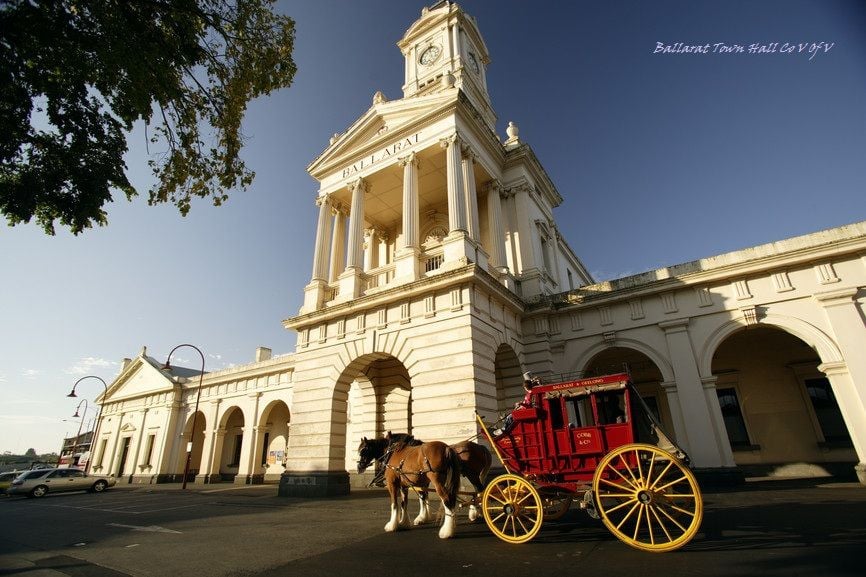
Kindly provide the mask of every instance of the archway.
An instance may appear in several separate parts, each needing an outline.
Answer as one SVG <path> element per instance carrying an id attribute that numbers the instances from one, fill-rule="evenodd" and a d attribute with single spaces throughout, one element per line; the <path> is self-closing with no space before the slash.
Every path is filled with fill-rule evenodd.
<path id="1" fill-rule="evenodd" d="M 337 438 L 343 435 L 342 455 L 336 457 L 344 461 L 347 472 L 354 473 L 358 447 L 361 437 L 380 437 L 389 431 L 412 433 L 411 383 L 408 371 L 400 360 L 390 355 L 378 354 L 362 356 L 350 363 L 338 380 L 335 390 L 333 428 L 332 434 Z"/>
<path id="2" fill-rule="evenodd" d="M 257 459 L 256 465 L 261 465 L 261 481 L 266 483 L 271 482 L 278 482 L 281 475 L 285 469 L 290 425 L 290 412 L 286 403 L 279 400 L 268 405 L 262 412 L 256 437 L 256 447 L 254 453 Z M 254 482 L 259 482 L 258 478 L 254 476 Z"/>
<path id="3" fill-rule="evenodd" d="M 663 373 L 656 363 L 641 351 L 626 347 L 613 346 L 603 350 L 591 358 L 583 370 L 584 376 L 593 376 L 623 372 L 628 372 L 636 388 L 667 434 L 672 435 L 674 431 L 670 408 L 661 385 L 663 381 Z"/>
<path id="4" fill-rule="evenodd" d="M 817 369 L 822 360 L 814 348 L 797 336 L 777 327 L 762 325 L 738 330 L 725 337 L 713 353 L 711 366 L 728 437 L 736 464 L 758 474 L 781 475 L 825 475 L 835 468 L 833 464 L 858 462 L 829 380 Z"/>
<path id="5" fill-rule="evenodd" d="M 496 390 L 496 405 L 498 413 L 504 413 L 511 410 L 515 402 L 519 401 L 524 395 L 522 374 L 523 370 L 516 354 L 512 347 L 506 344 L 501 344 L 498 348 L 495 355 L 495 366 L 494 370 Z"/>
<path id="6" fill-rule="evenodd" d="M 217 465 L 214 470 L 218 471 L 217 478 L 210 481 L 233 481 L 239 470 L 243 439 L 244 416 L 241 409 L 235 406 L 230 408 L 224 413 L 221 424 L 218 430 L 214 454 L 217 460 Z"/>
<path id="7" fill-rule="evenodd" d="M 184 428 L 183 437 L 183 443 L 180 454 L 178 455 L 177 472 L 177 478 L 183 481 L 183 472 L 185 469 L 190 440 L 192 443 L 192 449 L 189 466 L 189 470 L 186 481 L 193 482 L 201 467 L 206 425 L 206 416 L 200 411 L 197 413 L 188 417 Z M 193 422 L 196 426 L 193 432 Z"/>

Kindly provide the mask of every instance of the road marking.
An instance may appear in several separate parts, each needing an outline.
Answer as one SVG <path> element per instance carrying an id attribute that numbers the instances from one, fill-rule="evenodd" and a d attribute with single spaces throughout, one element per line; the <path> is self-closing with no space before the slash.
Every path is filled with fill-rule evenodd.
<path id="1" fill-rule="evenodd" d="M 169 529 L 154 525 L 148 526 L 138 526 L 114 523 L 108 523 L 107 526 L 123 528 L 128 528 L 134 531 L 168 533 L 179 534 L 182 532 Z"/>

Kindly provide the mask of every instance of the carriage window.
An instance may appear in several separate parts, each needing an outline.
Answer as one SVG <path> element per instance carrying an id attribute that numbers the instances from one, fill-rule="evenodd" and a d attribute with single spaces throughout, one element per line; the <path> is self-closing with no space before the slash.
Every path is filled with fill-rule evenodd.
<path id="1" fill-rule="evenodd" d="M 589 396 L 582 396 L 568 399 L 566 407 L 570 426 L 577 428 L 582 427 L 595 426 L 591 404 Z"/>
<path id="2" fill-rule="evenodd" d="M 603 393 L 596 395 L 596 402 L 599 424 L 602 425 L 619 423 L 623 423 L 626 419 L 624 399 L 624 391 L 613 391 L 611 392 Z"/>
<path id="3" fill-rule="evenodd" d="M 558 397 L 554 398 L 548 399 L 548 404 L 551 426 L 554 429 L 559 429 L 564 427 L 562 409 L 562 398 Z"/>

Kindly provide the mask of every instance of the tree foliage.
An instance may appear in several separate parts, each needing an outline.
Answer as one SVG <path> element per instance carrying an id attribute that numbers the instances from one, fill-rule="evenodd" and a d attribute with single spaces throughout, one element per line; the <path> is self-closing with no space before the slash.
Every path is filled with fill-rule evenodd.
<path id="1" fill-rule="evenodd" d="M 157 181 L 149 191 L 149 204 L 171 202 L 186 216 L 194 197 L 210 198 L 216 206 L 226 200 L 229 189 L 249 187 L 254 175 L 239 157 L 243 142 L 241 127 L 247 105 L 252 99 L 290 85 L 296 70 L 292 57 L 295 25 L 291 18 L 273 13 L 273 0 L 0 0 L 0 209 L 11 226 L 34 219 L 50 235 L 57 221 L 76 234 L 89 227 L 108 223 L 104 206 L 119 189 L 129 200 L 138 194 L 126 174 L 127 137 L 136 121 L 145 121 L 151 169 Z"/>

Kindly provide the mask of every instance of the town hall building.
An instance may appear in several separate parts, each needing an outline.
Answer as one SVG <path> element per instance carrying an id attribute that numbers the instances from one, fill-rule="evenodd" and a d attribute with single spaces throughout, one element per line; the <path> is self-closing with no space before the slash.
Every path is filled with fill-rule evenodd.
<path id="1" fill-rule="evenodd" d="M 179 481 L 187 467 L 191 483 L 279 483 L 280 495 L 341 495 L 363 480 L 353 472 L 358 440 L 392 431 L 410 432 L 420 439 L 454 442 L 476 436 L 476 413 L 493 423 L 522 396 L 522 373 L 528 370 L 545 379 L 627 370 L 659 420 L 689 454 L 697 473 L 735 479 L 752 470 L 768 474 L 827 474 L 841 468 L 866 483 L 866 338 L 866 221 L 606 282 L 596 283 L 559 230 L 552 210 L 566 201 L 514 124 L 500 137 L 487 85 L 488 51 L 475 20 L 453 2 L 442 1 L 423 11 L 397 44 L 405 59 L 403 98 L 390 101 L 377 92 L 369 108 L 310 164 L 307 171 L 319 184 L 316 238 L 301 309 L 283 323 L 298 336 L 295 350 L 279 356 L 261 347 L 250 364 L 213 372 L 164 365 L 145 350 L 128 360 L 104 395 L 89 468 L 133 484 Z"/>

